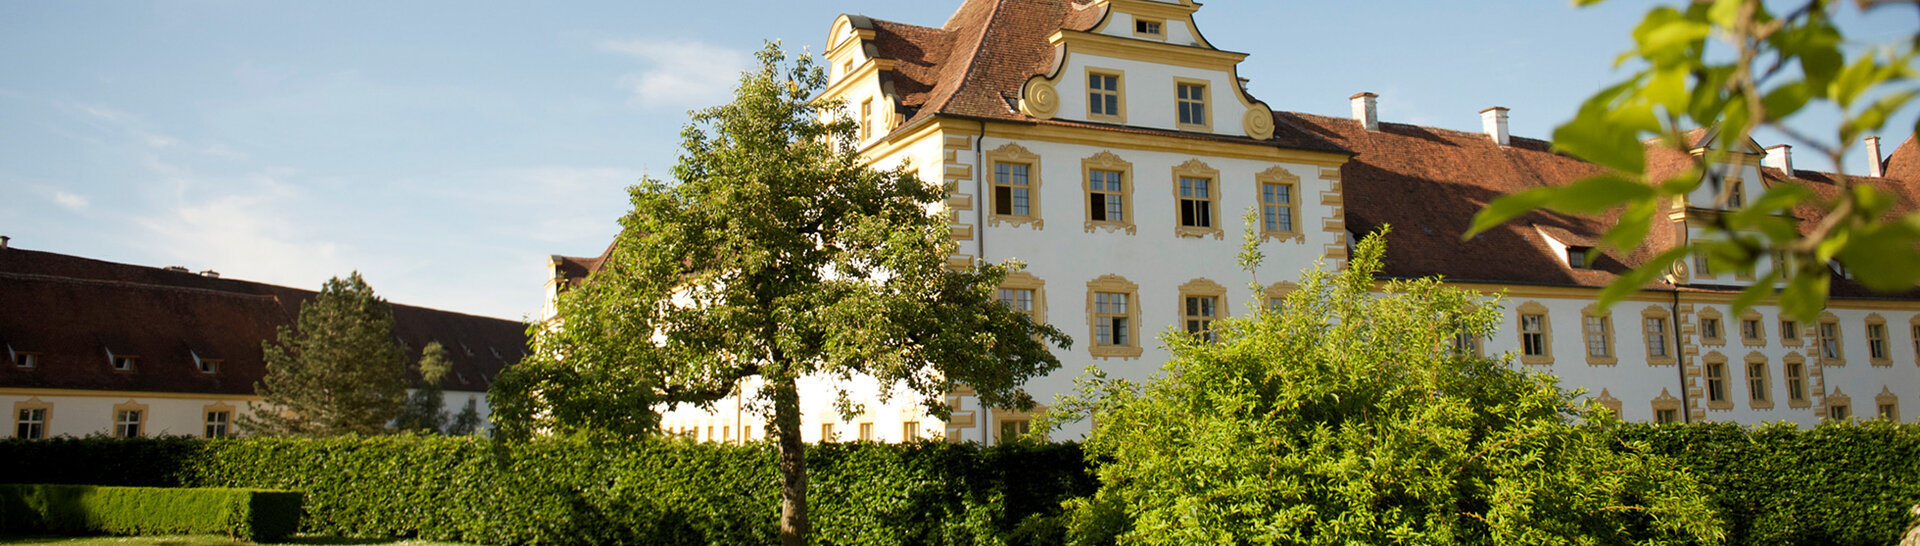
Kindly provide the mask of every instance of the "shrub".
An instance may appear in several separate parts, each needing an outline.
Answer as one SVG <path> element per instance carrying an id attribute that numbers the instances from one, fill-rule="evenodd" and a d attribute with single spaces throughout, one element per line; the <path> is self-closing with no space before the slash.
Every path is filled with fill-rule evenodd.
<path id="1" fill-rule="evenodd" d="M 301 495 L 295 492 L 234 489 L 119 487 L 76 485 L 32 484 L 28 485 L 0 485 L 0 532 L 104 533 L 133 535 L 218 533 L 255 541 L 280 539 L 298 529 L 301 513 Z"/>

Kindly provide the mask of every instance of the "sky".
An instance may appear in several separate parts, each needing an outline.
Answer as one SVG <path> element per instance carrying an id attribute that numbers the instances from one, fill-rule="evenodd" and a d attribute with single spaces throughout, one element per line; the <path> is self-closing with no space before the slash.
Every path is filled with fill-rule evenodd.
<path id="1" fill-rule="evenodd" d="M 210 0 L 126 1 L 0 2 L 0 231 L 16 247 L 157 267 L 178 265 L 235 278 L 310 289 L 356 270 L 389 301 L 508 319 L 533 319 L 540 311 L 549 255 L 597 256 L 618 232 L 618 218 L 628 209 L 625 188 L 643 177 L 670 178 L 688 111 L 729 101 L 732 84 L 766 40 L 818 54 L 834 17 L 843 12 L 937 28 L 960 1 L 736 0 L 725 2 L 606 1 L 515 3 L 491 1 L 317 2 Z M 1278 110 L 1345 116 L 1352 93 L 1378 92 L 1380 120 L 1476 131 L 1485 107 L 1510 107 L 1512 134 L 1545 139 L 1591 93 L 1625 76 L 1612 66 L 1651 0 L 1615 0 L 1585 9 L 1554 0 L 1283 2 L 1213 0 L 1195 18 L 1214 46 L 1251 55 L 1239 68 L 1254 95 Z M 1842 16 L 1850 39 L 1884 43 L 1916 32 L 1915 10 L 1904 7 Z M 1914 127 L 1916 107 L 1896 115 L 1891 127 Z M 1888 153 L 1908 132 L 1890 129 L 1885 135 Z M 1826 162 L 1796 156 L 1800 168 L 1830 169 Z M 1863 170 L 1866 159 L 1858 151 L 1846 161 L 1851 172 Z"/>

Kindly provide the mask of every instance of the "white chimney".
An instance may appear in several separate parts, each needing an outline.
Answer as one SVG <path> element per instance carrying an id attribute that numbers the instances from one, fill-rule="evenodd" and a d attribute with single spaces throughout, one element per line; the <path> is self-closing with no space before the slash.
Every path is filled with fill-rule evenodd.
<path id="1" fill-rule="evenodd" d="M 1510 142 L 1508 128 L 1508 108 L 1496 106 L 1480 111 L 1484 130 L 1499 146 L 1508 146 Z"/>
<path id="2" fill-rule="evenodd" d="M 1791 145 L 1782 144 L 1766 148 L 1767 154 L 1763 161 L 1763 165 L 1781 170 L 1788 178 L 1795 177 L 1790 153 Z"/>
<path id="3" fill-rule="evenodd" d="M 1868 175 L 1872 177 L 1884 177 L 1884 161 L 1881 153 L 1880 136 L 1871 136 L 1865 138 L 1867 151 L 1869 156 Z"/>
<path id="4" fill-rule="evenodd" d="M 1353 117 L 1358 122 L 1368 131 L 1378 131 L 1377 100 L 1378 95 L 1370 92 L 1361 92 L 1350 97 Z"/>

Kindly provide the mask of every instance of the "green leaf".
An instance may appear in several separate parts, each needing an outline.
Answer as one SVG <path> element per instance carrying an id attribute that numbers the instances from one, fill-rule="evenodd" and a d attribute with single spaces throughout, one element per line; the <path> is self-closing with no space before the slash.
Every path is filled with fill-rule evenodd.
<path id="1" fill-rule="evenodd" d="M 1689 93 L 1686 86 L 1691 76 L 1688 66 L 1676 66 L 1665 69 L 1655 70 L 1642 92 L 1651 103 L 1664 106 L 1670 112 L 1684 112 L 1688 110 Z"/>
<path id="2" fill-rule="evenodd" d="M 1764 95 L 1762 103 L 1769 117 L 1773 119 L 1783 119 L 1799 111 L 1813 96 L 1813 88 L 1804 81 L 1795 81 L 1776 88 Z"/>
<path id="3" fill-rule="evenodd" d="M 1649 200 L 1656 196 L 1653 188 L 1634 180 L 1611 174 L 1603 174 L 1582 179 L 1565 186 L 1553 188 L 1546 206 L 1557 211 L 1578 214 L 1591 214 L 1601 212 L 1631 201 Z"/>
<path id="4" fill-rule="evenodd" d="M 1890 116 L 1902 108 L 1920 93 L 1915 90 L 1904 90 L 1881 97 L 1842 124 L 1840 140 L 1844 142 L 1854 142 L 1861 134 L 1877 131 L 1883 127 Z"/>
<path id="5" fill-rule="evenodd" d="M 1462 236 L 1462 240 L 1467 240 L 1485 231 L 1543 206 L 1551 200 L 1557 188 L 1539 188 L 1518 193 L 1508 194 L 1497 198 L 1476 214 L 1470 227 Z"/>
<path id="6" fill-rule="evenodd" d="M 1711 32 L 1711 26 L 1705 22 L 1689 19 L 1678 11 L 1668 7 L 1662 7 L 1651 10 L 1643 21 L 1632 33 L 1637 45 L 1637 51 L 1650 58 L 1665 56 L 1672 56 L 1706 38 Z"/>
<path id="7" fill-rule="evenodd" d="M 1555 129 L 1553 140 L 1555 148 L 1588 161 L 1632 175 L 1643 174 L 1645 167 L 1645 151 L 1638 138 L 1638 133 L 1633 126 L 1608 119 L 1606 115 L 1589 116 L 1584 112 L 1578 118 Z"/>
<path id="8" fill-rule="evenodd" d="M 1916 246 L 1920 239 L 1920 216 L 1910 215 L 1901 221 L 1884 223 L 1857 231 L 1851 242 L 1839 254 L 1840 261 L 1853 275 L 1854 279 L 1875 290 L 1886 292 L 1912 290 L 1920 279 L 1920 253 Z"/>
<path id="9" fill-rule="evenodd" d="M 1879 67 L 1871 54 L 1865 54 L 1846 67 L 1830 85 L 1828 95 L 1843 109 L 1850 109 L 1853 102 L 1864 92 L 1876 83 L 1875 76 Z"/>
<path id="10" fill-rule="evenodd" d="M 1733 314 L 1740 314 L 1774 293 L 1774 285 L 1783 273 L 1777 270 L 1770 270 L 1740 292 L 1732 302 Z"/>
<path id="11" fill-rule="evenodd" d="M 1648 198 L 1632 202 L 1621 215 L 1614 227 L 1606 231 L 1595 251 L 1608 248 L 1626 250 L 1633 249 L 1642 243 L 1651 229 L 1653 217 L 1657 211 L 1659 203 L 1656 199 Z"/>
<path id="12" fill-rule="evenodd" d="M 1800 321 L 1809 321 L 1818 316 L 1825 307 L 1828 291 L 1830 274 L 1828 269 L 1821 267 L 1806 269 L 1790 278 L 1787 285 L 1780 294 L 1781 312 Z"/>

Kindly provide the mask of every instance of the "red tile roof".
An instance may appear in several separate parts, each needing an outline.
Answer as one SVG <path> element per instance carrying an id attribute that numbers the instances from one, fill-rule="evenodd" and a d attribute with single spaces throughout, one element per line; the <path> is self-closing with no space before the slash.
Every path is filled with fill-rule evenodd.
<path id="1" fill-rule="evenodd" d="M 261 342 L 275 338 L 276 327 L 292 325 L 301 304 L 315 296 L 312 291 L 9 247 L 0 250 L 0 339 L 15 351 L 38 353 L 39 364 L 31 370 L 0 364 L 0 386 L 7 387 L 251 395 L 254 383 L 265 374 Z M 454 367 L 442 384 L 446 390 L 485 391 L 492 378 L 527 351 L 524 323 L 392 303 L 396 337 L 414 360 L 428 342 L 438 340 L 447 348 Z M 106 353 L 139 356 L 132 372 L 113 371 Z M 223 360 L 217 374 L 199 372 L 193 355 Z"/>
<path id="2" fill-rule="evenodd" d="M 1105 17 L 1104 3 L 1098 6 L 1087 0 L 966 0 L 939 30 L 871 18 L 878 56 L 896 61 L 896 69 L 888 73 L 905 119 L 901 130 L 933 117 L 941 116 L 1067 126 L 1090 127 L 1170 137 L 1265 144 L 1283 148 L 1346 154 L 1344 149 L 1292 125 L 1276 124 L 1274 136 L 1264 141 L 1244 137 L 1060 120 L 1043 120 L 1024 115 L 1015 109 L 1023 85 L 1033 76 L 1049 73 L 1055 63 L 1055 50 L 1047 38 L 1056 31 L 1085 31 Z"/>

